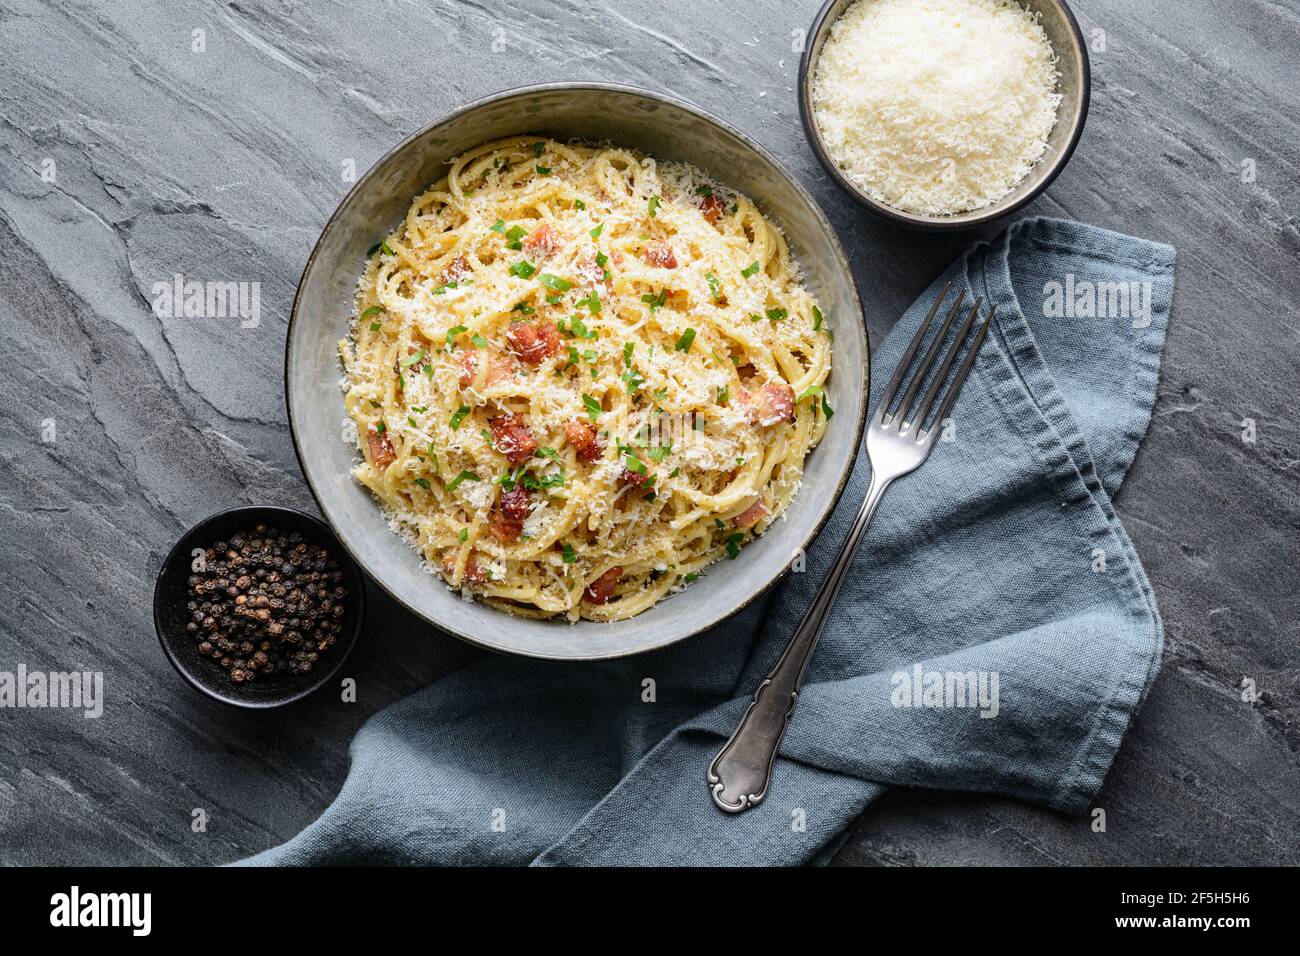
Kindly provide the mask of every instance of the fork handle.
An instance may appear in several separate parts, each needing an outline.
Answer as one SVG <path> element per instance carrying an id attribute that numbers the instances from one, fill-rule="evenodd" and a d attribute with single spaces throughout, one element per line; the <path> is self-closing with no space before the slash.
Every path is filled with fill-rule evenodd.
<path id="1" fill-rule="evenodd" d="M 815 646 L 856 551 L 859 542 L 885 490 L 892 479 L 879 479 L 874 471 L 868 491 L 858 514 L 813 602 L 775 666 L 758 687 L 737 728 L 709 766 L 707 777 L 714 803 L 723 811 L 736 814 L 758 805 L 766 795 L 776 754 L 794 709 Z"/>

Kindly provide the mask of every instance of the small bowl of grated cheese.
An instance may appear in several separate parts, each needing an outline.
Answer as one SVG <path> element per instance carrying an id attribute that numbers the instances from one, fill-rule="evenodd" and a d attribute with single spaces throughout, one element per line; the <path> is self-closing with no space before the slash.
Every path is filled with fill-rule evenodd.
<path id="1" fill-rule="evenodd" d="M 1077 23 L 1063 0 L 828 0 L 816 17 L 803 53 L 800 71 L 800 111 L 809 142 L 832 177 L 862 205 L 882 218 L 916 228 L 948 230 L 974 227 L 1018 210 L 1040 194 L 1066 165 L 1080 137 L 1088 111 L 1090 71 L 1086 47 Z"/>

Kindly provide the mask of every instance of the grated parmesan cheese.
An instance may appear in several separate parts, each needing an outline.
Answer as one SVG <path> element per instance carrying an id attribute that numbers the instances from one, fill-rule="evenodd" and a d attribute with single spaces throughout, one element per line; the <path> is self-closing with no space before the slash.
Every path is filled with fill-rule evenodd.
<path id="1" fill-rule="evenodd" d="M 1010 0 L 859 0 L 833 25 L 820 57 L 813 86 L 814 113 L 820 133 L 836 163 L 848 178 L 875 200 L 911 213 L 940 216 L 980 209 L 1001 200 L 1022 180 L 1044 152 L 1060 100 L 1055 54 L 1037 17 Z"/>

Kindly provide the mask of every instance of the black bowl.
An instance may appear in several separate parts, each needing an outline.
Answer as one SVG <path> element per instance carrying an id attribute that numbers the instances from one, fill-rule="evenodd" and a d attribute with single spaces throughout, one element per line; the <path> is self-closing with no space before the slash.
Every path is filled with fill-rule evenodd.
<path id="1" fill-rule="evenodd" d="M 164 559 L 154 590 L 154 622 L 163 651 L 178 673 L 198 691 L 225 704 L 249 709 L 269 709 L 301 700 L 330 682 L 339 671 L 358 640 L 365 607 L 364 580 L 359 569 L 325 523 L 310 515 L 289 509 L 270 506 L 245 506 L 221 512 L 202 520 L 183 535 Z M 215 660 L 199 655 L 196 639 L 186 631 L 187 586 L 193 549 L 209 547 L 216 540 L 227 540 L 238 531 L 248 531 L 260 523 L 280 529 L 299 532 L 311 542 L 326 548 L 343 574 L 348 594 L 339 639 L 321 658 L 321 670 L 303 675 L 276 675 L 244 684 L 235 684 Z"/>

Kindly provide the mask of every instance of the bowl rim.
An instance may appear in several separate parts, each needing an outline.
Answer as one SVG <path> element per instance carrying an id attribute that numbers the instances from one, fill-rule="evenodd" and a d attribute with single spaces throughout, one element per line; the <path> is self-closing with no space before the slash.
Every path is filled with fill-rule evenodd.
<path id="1" fill-rule="evenodd" d="M 695 636 L 734 616 L 771 590 L 787 573 L 799 554 L 805 551 L 824 529 L 844 493 L 857 462 L 870 404 L 872 343 L 855 277 L 837 232 L 808 190 L 774 155 L 748 135 L 700 107 L 676 97 L 632 85 L 592 81 L 565 81 L 525 85 L 492 93 L 451 110 L 413 131 L 372 163 L 340 201 L 323 226 L 306 261 L 296 289 L 286 328 L 283 382 L 288 423 L 294 451 L 308 489 L 343 550 L 374 584 L 405 610 L 444 633 L 487 650 L 527 658 L 576 662 L 618 659 L 659 650 Z M 554 655 L 506 643 L 495 643 L 488 637 L 458 630 L 402 599 L 354 552 L 343 535 L 334 528 L 326 502 L 308 472 L 295 423 L 296 418 L 288 381 L 293 357 L 294 329 L 299 317 L 304 283 L 314 264 L 324 238 L 342 212 L 382 166 L 433 129 L 492 104 L 548 91 L 622 92 L 686 111 L 723 130 L 752 150 L 785 178 L 834 244 L 838 267 L 848 277 L 853 319 L 863 330 L 863 386 L 854 426 L 853 453 L 848 457 L 824 510 L 806 536 L 771 577 L 750 594 L 716 614 L 668 638 L 627 649 L 603 653 Z M 653 613 L 653 606 L 642 613 Z"/>
<path id="2" fill-rule="evenodd" d="M 206 516 L 193 524 L 181 534 L 163 559 L 155 579 L 152 605 L 155 631 L 165 656 L 180 676 L 193 688 L 208 698 L 231 707 L 247 710 L 271 710 L 301 701 L 324 687 L 340 670 L 357 644 L 365 619 L 366 605 L 365 584 L 366 576 L 330 526 L 315 515 L 295 509 L 276 505 L 244 505 L 224 509 Z M 182 555 L 181 549 L 194 534 L 222 519 L 238 515 L 255 516 L 291 515 L 313 527 L 325 543 L 332 543 L 331 553 L 356 585 L 350 597 L 356 604 L 355 624 L 337 646 L 338 655 L 329 668 L 282 699 L 268 700 L 241 699 L 237 691 L 224 695 L 201 683 L 179 659 L 171 644 L 163 623 L 162 592 L 164 575 Z"/>
<path id="3" fill-rule="evenodd" d="M 1082 67 L 1079 86 L 1079 106 L 1068 141 L 1050 167 L 1041 173 L 1039 182 L 1011 206 L 996 212 L 992 211 L 958 219 L 918 216 L 874 200 L 849 179 L 838 167 L 821 137 L 812 106 L 812 50 L 834 24 L 828 14 L 842 0 L 825 0 L 806 35 L 800 59 L 797 100 L 805 137 L 825 170 L 848 195 L 877 218 L 918 230 L 941 232 L 954 232 L 979 227 L 1015 213 L 1039 197 L 1054 181 L 1071 159 L 1081 137 L 1088 117 L 1091 93 L 1091 69 L 1087 46 L 1076 18 L 1066 0 L 1044 0 L 1061 10 L 1073 38 L 1073 52 L 1077 53 Z"/>

